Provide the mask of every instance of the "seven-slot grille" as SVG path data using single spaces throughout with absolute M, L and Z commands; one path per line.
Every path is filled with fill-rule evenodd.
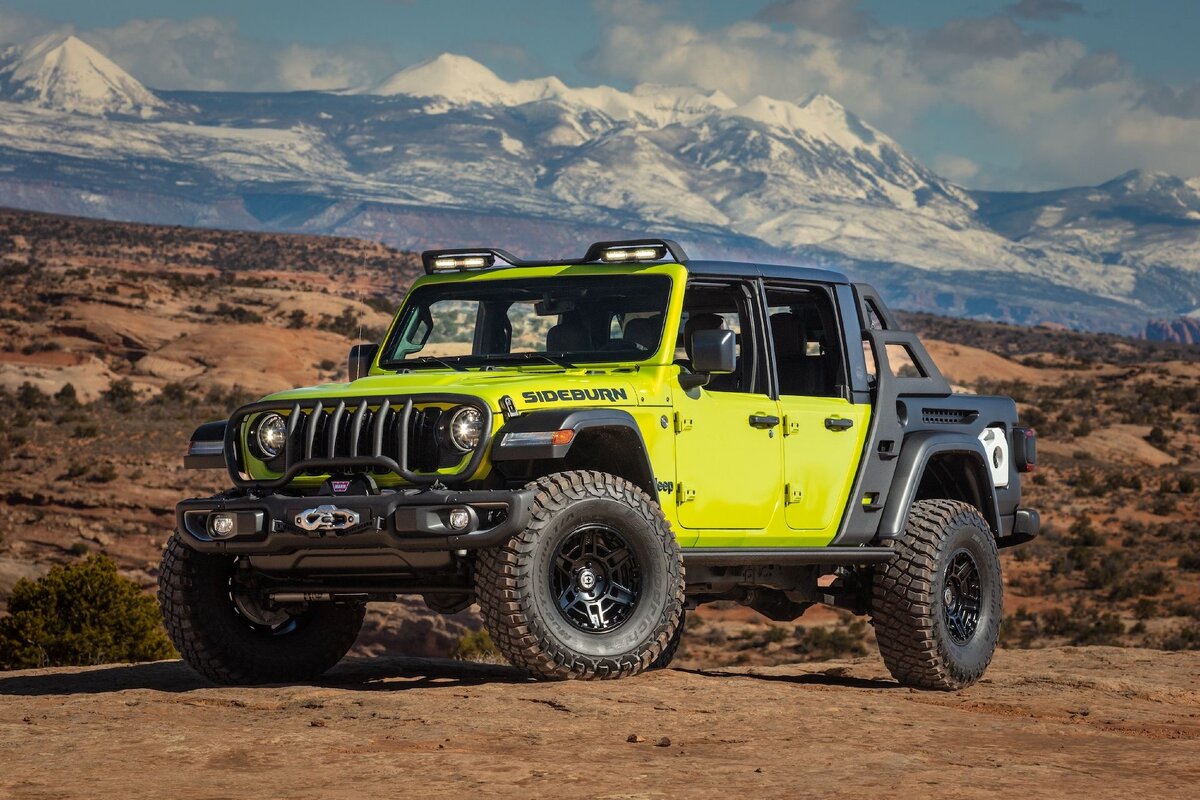
M 453 394 L 422 395 L 308 400 L 291 402 L 268 401 L 246 405 L 232 414 L 227 427 L 226 460 L 236 485 L 277 488 L 304 474 L 393 473 L 412 484 L 428 484 L 470 477 L 477 469 L 490 436 L 492 415 L 488 405 L 476 397 Z M 241 456 L 241 441 L 250 442 L 262 413 L 277 412 L 287 419 L 285 452 L 267 462 L 272 471 L 281 473 L 278 479 L 256 480 L 248 477 Z M 460 463 L 465 454 L 440 446 L 438 430 L 442 418 L 453 406 L 470 405 L 480 412 L 484 426 L 479 442 L 465 467 L 453 473 L 436 472 Z
M 361 456 L 386 457 L 417 471 L 432 471 L 438 468 L 437 424 L 443 411 L 438 407 L 410 408 L 405 425 L 405 406 L 396 407 L 386 399 L 374 406 L 365 400 L 349 404 L 341 400 L 331 407 L 319 401 L 293 405 L 287 416 L 289 433 L 284 455 L 285 465 L 290 466 L 301 460 L 349 458 Z M 406 451 L 401 458 L 402 447 Z

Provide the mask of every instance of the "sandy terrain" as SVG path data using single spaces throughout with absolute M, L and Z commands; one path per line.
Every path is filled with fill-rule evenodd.
M 176 662 L 0 675 L 0 795 L 16 798 L 126 798 L 423 796 L 580 797 L 995 797 L 1177 798 L 1194 795 L 1200 774 L 1200 653 L 1065 648 L 1035 651 L 1001 651 L 983 684 L 961 693 L 910 692 L 889 681 L 879 659 L 718 671 L 669 670 L 615 683 L 527 683 L 506 667 L 398 659 L 351 660 L 318 686 L 213 689 Z

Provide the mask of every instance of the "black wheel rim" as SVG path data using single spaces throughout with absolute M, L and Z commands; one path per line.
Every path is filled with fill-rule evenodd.
M 981 604 L 981 586 L 980 573 L 974 557 L 968 551 L 960 550 L 952 557 L 946 570 L 942 594 L 943 613 L 949 635 L 952 641 L 959 645 L 966 645 L 974 635 L 978 627 Z
M 550 579 L 553 595 L 560 613 L 572 626 L 584 632 L 600 634 L 615 630 L 629 619 L 637 605 L 641 589 L 641 571 L 636 555 L 625 538 L 613 528 L 597 524 L 586 524 L 571 532 L 558 547 L 551 569 Z

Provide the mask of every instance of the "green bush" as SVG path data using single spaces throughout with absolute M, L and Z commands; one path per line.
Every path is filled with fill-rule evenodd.
M 119 575 L 113 562 L 105 556 L 92 556 L 85 560 L 66 566 L 54 566 L 46 576 L 34 582 L 22 579 L 16 583 L 8 605 L 10 616 L 0 618 L 0 669 L 15 669 L 161 660 L 176 656 L 163 628 L 159 610 L 153 598 L 142 593 L 135 583 Z
M 493 663 L 503 662 L 503 658 L 494 643 L 489 633 L 483 629 L 467 632 L 458 639 L 451 650 L 450 657 L 457 660 Z

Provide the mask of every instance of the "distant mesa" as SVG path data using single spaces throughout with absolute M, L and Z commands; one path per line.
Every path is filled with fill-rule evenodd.
M 1151 320 L 1143 333 L 1142 338 L 1152 341 L 1165 341 L 1186 344 L 1200 344 L 1200 317 L 1194 316 L 1188 316 L 1170 320 L 1163 319 Z

